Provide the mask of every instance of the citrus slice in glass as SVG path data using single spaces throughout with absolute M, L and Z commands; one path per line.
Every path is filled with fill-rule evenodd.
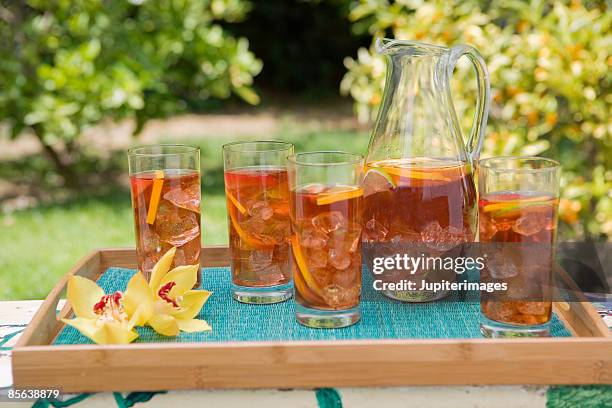
M 363 196 L 364 192 L 363 188 L 354 186 L 335 186 L 317 195 L 317 205 L 326 205 L 341 201 L 347 200 Z
M 393 179 L 388 173 L 381 169 L 373 168 L 366 172 L 364 179 L 364 196 L 368 196 L 375 193 L 380 192 L 390 191 L 395 188 L 396 188 L 396 184 Z

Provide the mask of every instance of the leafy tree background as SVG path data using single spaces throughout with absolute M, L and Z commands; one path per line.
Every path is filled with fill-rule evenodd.
M 63 181 L 69 187 L 85 184 L 96 168 L 79 168 L 91 158 L 80 138 L 84 131 L 107 120 L 135 119 L 135 134 L 148 120 L 185 111 L 204 111 L 225 106 L 219 100 L 243 101 L 258 105 L 261 96 L 270 90 L 298 99 L 306 96 L 312 100 L 338 91 L 354 99 L 356 115 L 364 122 L 371 120 L 382 97 L 385 63 L 370 47 L 373 37 L 384 36 L 448 45 L 467 42 L 480 50 L 487 62 L 491 76 L 493 103 L 483 155 L 538 154 L 558 159 L 563 164 L 562 234 L 566 237 L 612 238 L 612 131 L 610 83 L 612 79 L 612 35 L 610 6 L 604 1 L 554 0 L 503 1 L 499 0 L 309 0 L 114 0 L 6 0 L 0 7 L 0 119 L 13 139 L 28 132 L 35 135 Z M 465 131 L 471 126 L 475 80 L 468 63 L 456 68 L 453 97 Z
M 468 43 L 476 47 L 485 57 L 491 78 L 492 103 L 483 156 L 500 155 L 543 155 L 560 160 L 563 170 L 560 213 L 564 237 L 612 238 L 612 97 L 610 90 L 612 79 L 612 32 L 611 28 L 612 16 L 604 2 L 574 0 L 570 1 L 444 0 L 427 1 L 419 0 L 362 0 L 353 4 L 349 17 L 358 32 L 366 31 L 374 37 L 386 36 L 451 46 L 458 43 Z M 342 92 L 354 98 L 356 112 L 363 121 L 372 118 L 381 99 L 385 72 L 384 60 L 371 47 L 358 50 L 356 58 L 349 57 L 344 61 L 348 71 L 341 84 Z M 457 67 L 453 87 L 454 101 L 466 132 L 471 125 L 475 92 L 475 80 L 471 79 L 471 65 Z
M 77 173 L 75 166 L 83 157 L 79 137 L 85 129 L 107 119 L 119 120 L 130 116 L 136 119 L 136 134 L 149 118 L 167 116 L 214 98 L 227 99 L 233 92 L 252 105 L 259 102 L 259 97 L 251 88 L 254 76 L 260 72 L 262 65 L 250 50 L 246 38 L 232 36 L 220 23 L 241 21 L 249 9 L 249 3 L 241 0 L 116 0 L 30 0 L 10 2 L 0 8 L 0 34 L 3 40 L 0 50 L 0 120 L 9 125 L 12 138 L 30 130 L 38 139 L 68 186 L 77 186 L 85 176 Z

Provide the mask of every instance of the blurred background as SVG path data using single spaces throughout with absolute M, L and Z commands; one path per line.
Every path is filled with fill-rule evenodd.
M 52 286 L 79 258 L 97 247 L 135 246 L 125 150 L 134 145 L 170 142 L 197 145 L 202 148 L 203 244 L 223 244 L 228 242 L 220 146 L 233 139 L 280 139 L 295 142 L 297 150 L 338 149 L 366 153 L 368 133 L 382 95 L 385 63 L 373 50 L 373 38 L 382 36 L 416 40 L 443 45 L 467 43 L 479 49 L 488 64 L 493 98 L 483 155 L 541 155 L 559 160 L 563 166 L 562 195 L 560 206 L 560 240 L 612 241 L 612 94 L 612 34 L 610 4 L 604 1 L 528 0 L 523 1 L 481 0 L 351 0 L 1 0 L 0 11 L 0 300 L 44 298 Z M 471 125 L 476 83 L 467 61 L 454 71 L 453 98 L 466 135 Z

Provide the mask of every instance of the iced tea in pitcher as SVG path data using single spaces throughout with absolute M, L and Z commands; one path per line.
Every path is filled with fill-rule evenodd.
M 368 163 L 364 183 L 365 202 L 363 239 L 366 244 L 368 255 L 373 257 L 392 256 L 397 252 L 408 253 L 416 248 L 417 256 L 423 253 L 430 256 L 439 256 L 462 244 L 474 240 L 476 224 L 476 194 L 471 172 L 468 166 L 450 161 L 432 160 L 385 160 Z M 455 279 L 452 273 L 422 269 L 413 274 L 408 271 L 387 271 L 382 279 L 389 282 L 413 281 L 418 289 L 422 286 L 421 281 L 431 282 Z M 444 293 L 430 293 L 418 291 L 386 291 L 387 296 L 408 301 L 421 301 L 432 300 L 444 296 Z
M 378 52 L 386 57 L 387 72 L 383 97 L 368 149 L 364 187 L 364 253 L 367 263 L 371 268 L 373 259 L 398 255 L 419 256 L 424 252 L 426 256 L 456 256 L 461 249 L 460 244 L 474 241 L 476 230 L 476 196 L 472 168 L 478 157 L 482 144 L 490 102 L 489 82 L 485 64 L 478 51 L 469 46 L 460 45 L 450 48 L 410 41 L 381 39 L 376 44 Z M 465 142 L 453 106 L 450 89 L 451 78 L 456 62 L 464 56 L 473 63 L 476 73 L 478 91 L 473 127 Z M 393 284 L 409 281 L 414 290 L 382 290 L 385 295 L 402 301 L 417 302 L 435 300 L 447 295 L 448 291 L 431 292 L 419 289 L 426 283 L 457 279 L 453 271 L 438 271 L 421 268 L 413 274 L 405 270 L 395 269 L 387 270 L 377 278 Z

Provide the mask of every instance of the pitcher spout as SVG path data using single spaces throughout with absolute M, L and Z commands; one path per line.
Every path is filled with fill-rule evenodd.
M 446 47 L 428 44 L 415 41 L 391 39 L 387 38 L 377 38 L 375 45 L 375 49 L 379 54 L 391 56 L 396 55 L 416 55 L 414 56 L 423 55 L 441 55 L 449 51 Z

